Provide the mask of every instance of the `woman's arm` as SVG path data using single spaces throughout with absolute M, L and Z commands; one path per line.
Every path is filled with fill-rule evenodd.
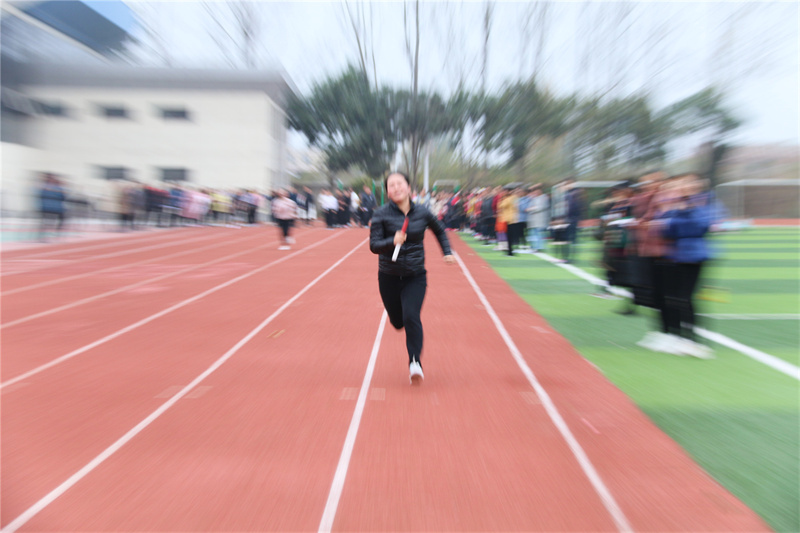
M 440 220 L 431 213 L 426 210 L 425 215 L 427 223 L 427 227 L 431 229 L 436 236 L 444 255 L 448 256 L 452 255 L 449 241 L 444 227 Z
M 370 250 L 375 254 L 391 254 L 394 249 L 394 235 L 389 236 L 385 235 L 384 222 L 384 216 L 382 211 L 378 210 L 374 215 L 370 225 Z

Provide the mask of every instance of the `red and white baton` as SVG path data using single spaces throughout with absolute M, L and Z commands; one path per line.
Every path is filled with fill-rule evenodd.
M 402 244 L 396 244 L 395 247 L 392 257 L 392 262 L 396 262 Z M 401 232 L 405 233 L 407 229 L 408 225 L 408 217 L 406 216 L 402 227 Z

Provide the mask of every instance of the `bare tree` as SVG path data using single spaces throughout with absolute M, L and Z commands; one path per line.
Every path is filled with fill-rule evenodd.
M 541 70 L 544 64 L 544 51 L 546 46 L 549 27 L 549 10 L 550 4 L 546 2 L 534 4 L 537 8 L 536 19 L 536 30 L 539 38 L 534 57 L 533 74 L 533 78 L 538 78 Z
M 519 20 L 520 24 L 520 50 L 518 78 L 524 80 L 530 77 L 538 78 L 545 61 L 545 50 L 548 44 L 547 39 L 549 34 L 550 2 L 536 2 L 527 4 Z M 533 54 L 528 53 L 533 47 Z
M 575 50 L 577 55 L 575 77 L 575 88 L 577 93 L 587 92 L 590 75 L 589 71 L 591 54 L 591 49 L 590 38 L 592 34 L 588 32 L 590 25 L 587 21 L 590 17 L 591 4 L 586 2 L 581 5 L 580 12 L 577 18 L 577 28 L 575 32 L 576 38 Z
M 213 29 L 209 29 L 208 34 L 220 50 L 226 62 L 232 67 L 250 69 L 256 68 L 260 62 L 259 53 L 259 46 L 263 33 L 263 18 L 261 9 L 262 5 L 257 2 L 242 0 L 232 0 L 222 3 L 205 0 L 202 5 L 211 20 Z
M 442 57 L 442 70 L 447 76 L 447 86 L 452 98 L 460 99 L 464 115 L 468 113 L 466 97 L 467 98 L 473 81 L 477 79 L 480 60 L 480 48 L 475 53 L 469 46 L 467 34 L 470 30 L 464 26 L 464 3 L 446 2 L 433 4 L 434 25 L 439 29 L 433 33 L 437 40 Z M 462 164 L 474 169 L 474 160 L 475 149 L 472 141 L 474 129 L 464 116 L 465 123 L 450 141 L 455 144 L 453 156 Z M 438 160 L 434 164 L 440 164 Z
M 776 3 L 763 4 L 757 3 L 744 3 L 740 4 L 723 4 L 710 6 L 709 18 L 720 20 L 714 32 L 715 41 L 713 51 L 709 54 L 705 76 L 713 86 L 732 88 L 752 76 L 766 74 L 775 66 L 776 60 L 786 50 L 785 44 L 798 36 L 787 30 L 786 20 L 796 20 L 797 12 L 792 10 L 792 5 Z
M 442 64 L 442 70 L 447 73 L 450 88 L 454 87 L 456 91 L 464 89 L 469 81 L 473 76 L 478 57 L 477 55 L 469 53 L 466 35 L 463 25 L 463 3 L 456 4 L 451 2 L 433 4 L 434 23 L 439 30 L 434 32 L 438 42 L 443 59 Z
M 161 66 L 172 67 L 176 64 L 171 50 L 167 43 L 166 36 L 166 29 L 163 24 L 162 4 L 154 2 L 133 2 L 130 6 L 138 20 L 142 33 L 131 48 L 130 52 L 135 62 L 148 64 L 152 62 Z
M 519 19 L 520 25 L 520 46 L 519 57 L 518 78 L 521 80 L 525 79 L 528 60 L 528 53 L 533 37 L 533 16 L 537 3 L 529 3 L 525 5 L 523 13 Z
M 494 6 L 493 2 L 487 0 L 485 4 L 483 23 L 483 48 L 481 70 L 481 91 L 484 95 L 486 92 L 486 82 L 488 74 L 488 67 L 489 45 L 492 22 L 492 17 Z
M 404 2 L 404 32 L 406 53 L 409 63 L 412 78 L 411 89 L 411 113 L 415 120 L 418 107 L 420 31 L 420 9 L 419 0 L 414 1 L 414 27 L 413 34 L 409 34 L 409 7 L 408 2 Z M 409 150 L 409 154 L 405 156 L 412 186 L 416 186 L 421 146 L 420 140 L 416 132 L 416 128 L 412 128 Z
M 675 24 L 670 6 L 654 5 L 648 6 L 646 13 L 647 19 L 643 24 L 645 33 L 638 48 L 638 53 L 630 69 L 642 76 L 641 86 L 647 94 L 652 94 L 663 88 L 668 74 L 675 66 L 680 58 L 679 50 L 673 45 L 672 40 L 675 34 Z
M 608 55 L 606 64 L 607 80 L 603 93 L 623 96 L 630 81 L 631 53 L 633 42 L 633 29 L 638 23 L 638 14 L 634 10 L 634 6 L 627 1 L 614 4 L 614 10 L 609 20 L 610 26 L 606 28 L 609 41 L 608 46 Z
M 404 28 L 406 52 L 412 77 L 412 95 L 416 98 L 418 91 L 419 57 L 420 37 L 419 0 L 415 0 L 414 5 L 414 27 L 413 40 L 414 44 L 412 53 L 412 37 L 409 33 L 409 13 L 408 2 L 404 2 Z
M 641 11 L 636 11 L 634 6 L 628 2 L 622 2 L 610 4 L 597 4 L 588 1 L 582 7 L 579 15 L 578 34 L 580 59 L 578 63 L 580 84 L 579 88 L 583 93 L 599 99 L 622 95 L 630 80 L 631 72 L 631 50 L 635 48 L 633 31 Z
M 353 7 L 349 1 L 345 0 L 343 4 L 343 9 L 345 13 L 347 23 L 350 28 L 355 39 L 358 52 L 359 64 L 363 73 L 369 78 L 372 77 L 372 84 L 377 91 L 378 83 L 375 48 L 374 45 L 374 20 L 372 3 L 356 2 Z M 369 10 L 368 21 L 366 11 Z

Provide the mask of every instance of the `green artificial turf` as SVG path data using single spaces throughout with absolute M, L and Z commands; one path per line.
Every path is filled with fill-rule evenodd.
M 615 313 L 625 307 L 625 301 L 595 298 L 596 287 L 575 275 L 534 255 L 519 254 L 511 258 L 465 235 L 464 239 L 526 301 L 637 404 L 663 430 L 679 443 L 706 471 L 759 514 L 777 531 L 800 531 L 800 382 L 729 348 L 711 343 L 717 357 L 711 361 L 652 352 L 635 344 L 658 325 L 653 311 L 639 308 L 636 314 L 625 316 Z M 796 318 L 800 311 L 800 230 L 768 228 L 714 235 L 712 240 L 718 257 L 703 274 L 700 285 L 715 287 L 709 294 L 718 301 L 698 300 L 697 313 L 732 315 L 788 315 L 787 319 L 736 320 L 701 317 L 699 325 L 798 366 L 799 362 L 800 332 Z M 574 265 L 604 280 L 606 274 L 599 266 L 600 249 L 598 243 L 585 234 L 576 250 Z M 552 248 L 547 253 L 558 256 Z

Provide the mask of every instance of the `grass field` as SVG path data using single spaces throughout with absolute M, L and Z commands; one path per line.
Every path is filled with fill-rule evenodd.
M 685 448 L 706 471 L 764 518 L 777 531 L 800 532 L 800 382 L 731 349 L 711 343 L 717 357 L 710 361 L 651 352 L 635 345 L 657 323 L 651 311 L 640 309 L 634 316 L 616 314 L 623 302 L 592 297 L 593 285 L 571 273 L 530 254 L 510 257 L 465 235 L 465 240 L 540 314 L 627 395 L 668 434 Z M 796 365 L 800 364 L 800 231 L 796 228 L 762 228 L 715 235 L 712 240 L 717 256 L 704 272 L 700 284 L 716 288 L 711 292 L 719 301 L 700 300 L 697 307 L 704 327 Z M 605 275 L 596 263 L 600 256 L 599 245 L 588 236 L 584 236 L 574 265 L 604 279 Z

